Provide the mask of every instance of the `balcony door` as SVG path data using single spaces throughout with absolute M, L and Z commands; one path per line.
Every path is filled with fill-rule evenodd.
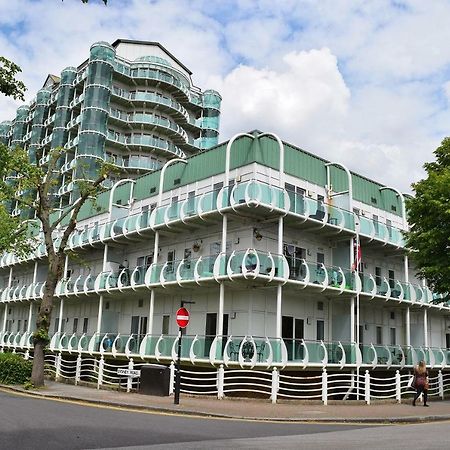
M 208 357 L 212 343 L 217 335 L 217 313 L 206 313 L 205 332 L 205 339 L 204 356 Z M 223 334 L 224 338 L 222 341 L 222 348 L 226 343 L 228 332 L 228 323 L 229 315 L 224 313 L 223 322 Z
M 301 340 L 304 338 L 304 319 L 295 318 L 290 316 L 282 316 L 282 337 L 287 349 L 288 356 L 288 360 L 294 360 L 303 359 L 303 348 Z

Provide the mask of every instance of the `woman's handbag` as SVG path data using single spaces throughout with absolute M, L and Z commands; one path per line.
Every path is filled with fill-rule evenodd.
M 429 384 L 428 377 L 425 381 L 424 388 L 424 390 L 428 390 L 429 388 Z

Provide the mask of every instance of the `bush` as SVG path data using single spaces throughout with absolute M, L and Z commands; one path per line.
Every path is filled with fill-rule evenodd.
M 12 353 L 0 353 L 0 383 L 7 384 L 22 384 L 29 380 L 31 376 L 32 366 L 32 362 L 25 360 L 22 356 Z

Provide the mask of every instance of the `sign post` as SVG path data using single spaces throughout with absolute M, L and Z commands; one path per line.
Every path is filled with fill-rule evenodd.
M 176 313 L 176 321 L 179 328 L 178 351 L 177 361 L 176 368 L 176 374 L 174 396 L 174 404 L 178 405 L 180 396 L 181 376 L 181 359 L 182 339 L 183 331 L 187 326 L 189 322 L 190 315 L 188 309 L 184 308 L 184 304 L 191 303 L 191 304 L 196 302 L 182 301 L 180 307 Z

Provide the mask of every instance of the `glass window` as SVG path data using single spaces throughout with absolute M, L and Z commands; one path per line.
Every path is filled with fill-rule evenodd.
M 324 321 L 322 320 L 317 320 L 316 329 L 316 340 L 320 341 L 321 339 L 323 342 L 324 338 Z
M 376 344 L 378 345 L 382 345 L 382 328 L 381 326 L 377 326 L 376 329 Z
M 389 270 L 388 273 L 389 281 L 389 285 L 391 289 L 393 289 L 395 285 L 395 274 L 394 270 Z
M 85 333 L 89 332 L 88 331 L 88 324 L 89 320 L 88 318 L 84 318 L 83 321 L 83 328 L 82 332 Z
M 375 281 L 377 286 L 381 286 L 382 279 L 381 278 L 381 267 L 375 267 Z
M 390 344 L 391 346 L 395 346 L 396 344 L 396 328 L 390 328 Z
M 170 315 L 163 315 L 162 322 L 162 329 L 161 333 L 164 335 L 168 335 L 169 333 L 169 327 L 170 319 Z
M 74 318 L 73 323 L 73 334 L 76 334 L 77 333 L 78 323 L 78 318 Z

